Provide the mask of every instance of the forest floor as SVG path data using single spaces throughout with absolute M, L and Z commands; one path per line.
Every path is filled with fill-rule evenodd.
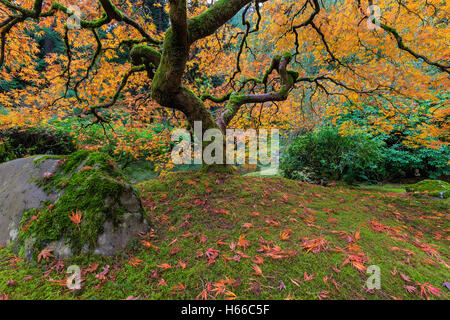
M 128 251 L 112 258 L 83 255 L 64 260 L 24 261 L 5 248 L 0 249 L 0 298 L 20 299 L 283 299 L 450 299 L 450 273 L 449 264 L 450 248 L 449 200 L 413 197 L 397 189 L 355 188 L 340 186 L 322 187 L 276 177 L 270 178 L 214 175 L 195 172 L 170 173 L 163 179 L 154 179 L 138 184 L 153 230 L 133 243 Z M 81 290 L 71 291 L 66 287 L 67 269 L 71 265 L 79 265 L 83 281 Z M 381 288 L 369 290 L 365 282 L 370 276 L 371 264 L 379 267 Z

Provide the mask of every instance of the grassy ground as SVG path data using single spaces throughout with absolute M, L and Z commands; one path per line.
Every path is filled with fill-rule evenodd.
M 140 184 L 146 209 L 154 230 L 131 245 L 130 250 L 112 258 L 82 255 L 68 260 L 57 260 L 25 262 L 6 249 L 0 249 L 0 296 L 16 299 L 124 299 L 128 297 L 144 299 L 418 299 L 432 298 L 449 299 L 449 290 L 442 285 L 450 280 L 449 261 L 449 200 L 410 197 L 406 194 L 366 188 L 324 187 L 296 182 L 281 178 L 235 177 L 182 172 L 169 174 L 164 180 L 154 179 Z M 81 290 L 72 292 L 64 286 L 67 266 L 80 265 L 84 282 Z M 365 283 L 369 276 L 365 270 L 371 265 L 377 265 L 381 272 L 381 289 L 368 290 Z
M 387 183 L 389 184 L 377 185 L 361 185 L 360 187 L 361 189 L 377 191 L 383 191 L 390 192 L 405 193 L 406 191 L 405 186 L 401 184 L 393 184 Z

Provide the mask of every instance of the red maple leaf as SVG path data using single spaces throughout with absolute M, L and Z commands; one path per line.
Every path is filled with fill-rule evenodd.
M 54 257 L 54 255 L 50 253 L 55 250 L 51 249 L 43 249 L 38 255 L 38 261 L 39 263 L 41 259 L 47 260 L 45 261 L 49 262 L 49 258 Z
M 82 219 L 82 213 L 77 209 L 74 213 L 72 210 L 72 212 L 69 216 L 69 218 L 72 222 L 73 223 L 77 225 L 79 229 Z

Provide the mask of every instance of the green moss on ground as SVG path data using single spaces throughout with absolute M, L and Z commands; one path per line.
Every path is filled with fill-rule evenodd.
M 450 184 L 444 181 L 440 180 L 434 180 L 426 179 L 414 184 L 406 186 L 406 191 L 413 193 L 420 193 L 418 194 L 424 193 L 431 196 L 440 197 L 445 199 L 450 197 Z
M 52 269 L 56 260 L 51 260 L 43 265 L 22 261 L 13 264 L 16 257 L 6 249 L 0 250 L 0 294 L 8 294 L 10 299 L 123 299 L 131 295 L 143 299 L 226 299 L 236 295 L 237 299 L 427 299 L 450 299 L 449 291 L 441 285 L 449 279 L 448 212 L 449 200 L 438 200 L 431 198 L 416 198 L 411 195 L 343 187 L 323 187 L 280 178 L 265 178 L 195 172 L 179 172 L 138 184 L 150 222 L 155 226 L 155 231 L 143 236 L 133 249 L 111 258 L 82 255 L 63 261 L 64 267 L 60 270 Z M 48 279 L 65 279 L 65 269 L 72 264 L 79 265 L 85 273 L 83 289 L 79 293 L 70 292 L 65 286 L 55 286 Z M 371 265 L 378 265 L 381 270 L 381 290 L 368 291 L 365 285 L 368 275 L 363 270 Z M 323 240 L 326 245 L 315 252 L 308 252 L 303 244 L 306 239 Z M 421 293 L 421 285 L 430 285 L 442 292 L 437 296 Z M 357 264 L 345 263 L 349 257 L 362 257 L 362 270 L 358 270 Z M 105 268 L 109 268 L 105 282 L 96 276 Z M 17 286 L 7 286 L 8 280 L 16 280 Z M 416 291 L 407 292 L 405 285 L 413 286 Z M 93 272 L 86 271 L 96 264 L 98 268 Z M 24 281 L 26 275 L 32 275 L 32 280 Z M 290 237 L 281 238 L 284 230 Z M 313 277 L 305 280 L 305 273 Z M 258 266 L 263 275 L 256 273 Z M 42 275 L 49 270 L 49 277 Z
M 389 184 L 375 185 L 362 184 L 355 188 L 358 188 L 368 190 L 379 191 L 386 192 L 390 192 L 405 193 L 406 191 L 404 185 L 398 184 L 391 184 L 387 183 Z
M 62 239 L 68 244 L 74 253 L 79 253 L 84 248 L 91 249 L 95 247 L 99 235 L 103 230 L 103 225 L 107 219 L 111 221 L 116 225 L 120 222 L 121 215 L 126 211 L 120 204 L 120 197 L 124 191 L 124 182 L 128 182 L 126 177 L 117 169 L 112 159 L 107 154 L 79 151 L 65 157 L 56 157 L 50 156 L 39 158 L 37 162 L 50 158 L 58 158 L 60 164 L 57 172 L 51 178 L 43 178 L 37 182 L 47 191 L 55 193 L 63 192 L 57 202 L 48 204 L 40 211 L 33 209 L 24 213 L 20 225 L 22 230 L 19 235 L 19 241 L 23 245 L 28 238 L 36 239 L 33 245 L 34 251 L 33 256 L 35 256 L 50 243 Z M 74 213 L 81 213 L 81 223 L 77 224 L 71 221 L 70 216 Z

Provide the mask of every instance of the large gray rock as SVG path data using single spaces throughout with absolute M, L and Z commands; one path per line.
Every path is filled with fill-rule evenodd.
M 26 257 L 30 257 L 43 247 L 41 243 L 37 246 L 33 237 L 26 238 L 18 241 L 21 230 L 20 225 L 24 212 L 31 209 L 43 209 L 46 203 L 52 202 L 57 209 L 59 199 L 64 195 L 65 189 L 47 188 L 47 192 L 40 185 L 45 176 L 55 176 L 60 173 L 58 159 L 34 157 L 20 159 L 0 164 L 0 244 L 11 245 L 12 249 L 22 250 Z M 120 214 L 119 221 L 114 223 L 107 218 L 98 234 L 98 238 L 94 248 L 86 244 L 81 251 L 88 251 L 93 249 L 94 254 L 112 255 L 126 248 L 132 238 L 136 237 L 139 232 L 148 232 L 148 224 L 144 216 L 141 203 L 133 187 L 120 178 L 108 176 L 103 169 L 100 178 L 96 175 L 96 179 L 109 179 L 120 186 L 121 193 L 115 200 L 108 194 L 103 200 L 104 207 L 114 210 L 119 207 L 125 212 Z M 62 238 L 46 242 L 45 248 L 52 249 L 55 256 L 64 257 L 71 256 L 73 252 L 71 242 Z M 90 157 L 86 157 L 78 166 L 75 172 L 79 172 Z M 75 173 L 65 175 L 69 179 Z M 97 170 L 97 165 L 92 165 L 93 170 Z M 66 214 L 63 219 L 69 219 Z M 86 193 L 86 197 L 92 196 Z M 105 214 L 106 218 L 111 215 Z M 120 170 L 115 167 L 115 171 Z
M 16 239 L 19 231 L 19 225 L 23 212 L 35 208 L 42 209 L 42 203 L 49 200 L 53 201 L 57 200 L 58 195 L 53 193 L 48 194 L 36 185 L 33 181 L 37 181 L 37 179 L 41 179 L 46 172 L 55 172 L 57 160 L 51 159 L 42 162 L 36 167 L 33 161 L 40 157 L 31 157 L 29 158 L 23 158 L 0 164 L 0 244 L 8 244 Z

